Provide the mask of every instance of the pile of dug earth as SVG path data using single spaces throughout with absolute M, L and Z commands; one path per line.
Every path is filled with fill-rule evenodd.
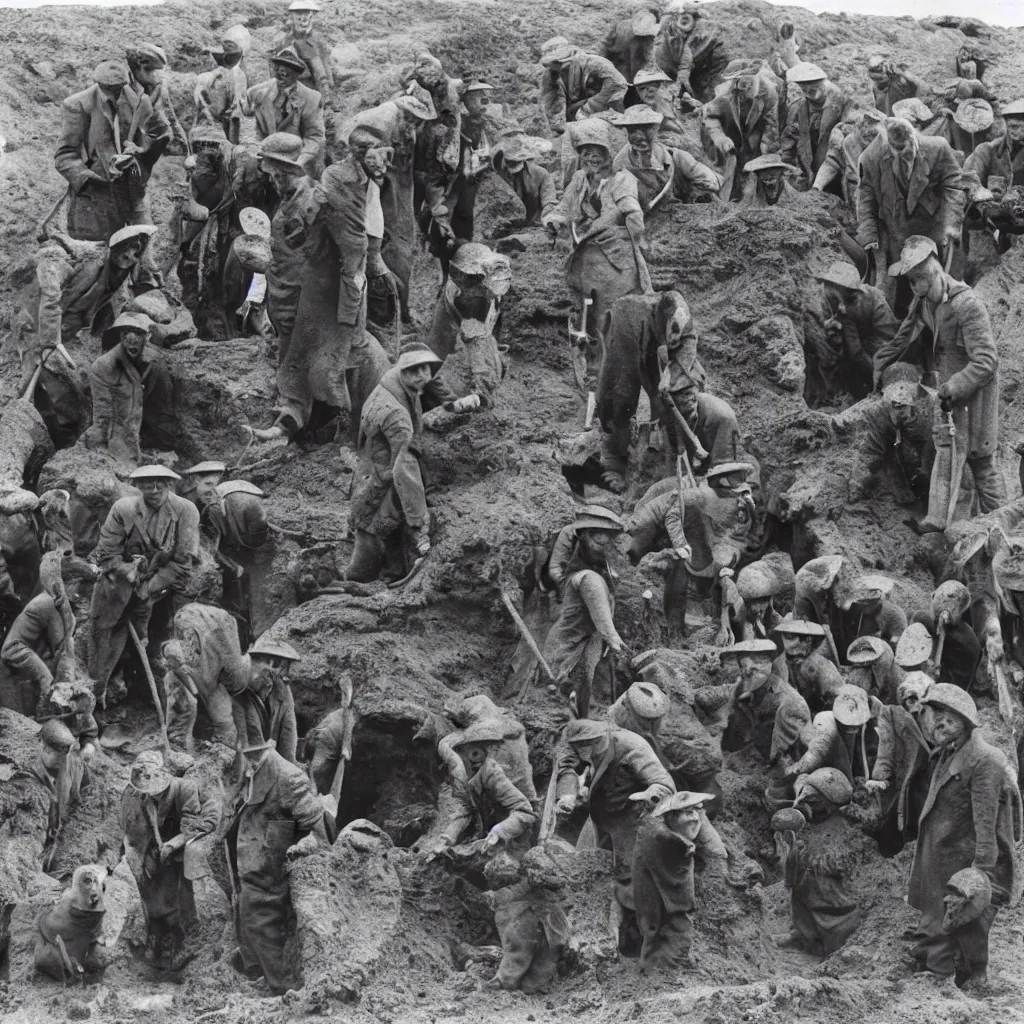
M 227 962 L 236 943 L 229 896 L 212 877 L 195 882 L 200 954 L 172 978 L 143 962 L 145 923 L 136 883 L 124 860 L 107 879 L 103 981 L 65 987 L 34 972 L 35 921 L 102 846 L 121 844 L 120 805 L 134 756 L 157 741 L 158 729 L 145 678 L 130 679 L 120 718 L 89 764 L 90 780 L 44 875 L 30 864 L 46 822 L 26 807 L 0 824 L 0 1018 L 13 1024 L 52 1020 L 256 1023 L 316 1017 L 344 1022 L 663 1022 L 1024 1022 L 1024 913 L 1002 909 L 990 936 L 989 988 L 977 997 L 912 974 L 900 935 L 917 921 L 905 900 L 914 844 L 885 859 L 873 851 L 856 873 L 862 924 L 841 949 L 825 959 L 772 943 L 789 926 L 789 902 L 762 799 L 768 780 L 763 762 L 750 748 L 725 754 L 716 827 L 730 850 L 730 878 L 698 885 L 692 969 L 649 976 L 607 946 L 607 913 L 616 885 L 609 854 L 582 845 L 567 862 L 563 902 L 571 932 L 554 982 L 544 996 L 486 988 L 494 966 L 459 954 L 460 947 L 497 945 L 485 891 L 410 848 L 435 830 L 445 767 L 421 729 L 454 696 L 484 693 L 523 722 L 537 791 L 544 799 L 567 714 L 564 696 L 514 676 L 511 666 L 521 638 L 502 598 L 521 606 L 535 550 L 573 519 L 579 501 L 610 498 L 584 470 L 600 429 L 584 430 L 585 396 L 574 383 L 566 329 L 565 245 L 525 231 L 509 249 L 513 283 L 502 308 L 508 372 L 492 405 L 423 436 L 434 545 L 420 572 L 402 588 L 342 586 L 353 545 L 346 528 L 355 458 L 351 446 L 253 445 L 244 427 L 265 425 L 276 377 L 260 339 L 187 340 L 167 350 L 184 465 L 215 452 L 265 493 L 267 516 L 282 529 L 273 573 L 292 607 L 271 630 L 304 654 L 290 677 L 300 736 L 349 698 L 356 726 L 337 821 L 370 821 L 290 868 L 297 927 L 286 953 L 301 970 L 305 987 L 282 998 L 262 998 Z M 655 289 L 678 289 L 692 309 L 709 389 L 736 410 L 745 449 L 759 460 L 774 546 L 799 565 L 826 553 L 895 578 L 902 607 L 925 608 L 949 553 L 942 535 L 919 538 L 902 524 L 908 513 L 882 488 L 865 503 L 848 500 L 858 438 L 831 435 L 805 404 L 805 348 L 814 275 L 842 256 L 827 196 L 809 192 L 801 203 L 769 208 L 677 204 L 647 224 L 647 255 Z M 25 301 L 33 289 L 36 227 L 64 188 L 51 159 L 63 98 L 85 86 L 90 69 L 127 39 L 157 39 L 169 57 L 171 94 L 183 123 L 191 123 L 194 76 L 210 67 L 204 50 L 226 25 L 245 24 L 254 39 L 247 61 L 262 69 L 283 9 L 244 0 L 122 9 L 71 8 L 0 12 L 0 132 L 0 339 L 0 471 L 32 463 L 36 491 L 63 487 L 96 518 L 126 489 L 104 457 L 78 447 L 58 450 L 16 420 Z M 356 110 L 381 102 L 399 89 L 399 69 L 428 48 L 451 74 L 478 68 L 525 128 L 545 135 L 538 104 L 538 52 L 545 39 L 562 34 L 594 53 L 620 11 L 613 0 L 494 0 L 476 5 L 432 0 L 333 0 L 319 16 L 343 99 Z M 819 63 L 862 106 L 871 106 L 866 57 L 884 50 L 924 80 L 943 81 L 962 42 L 980 39 L 993 58 L 987 82 L 999 95 L 1015 95 L 1024 76 L 1024 38 L 974 22 L 822 16 L 787 7 L 802 42 L 801 58 Z M 969 279 L 991 316 L 1002 367 L 1003 407 L 998 463 L 1013 499 L 1020 496 L 1013 442 L 1024 436 L 1024 407 L 1017 399 L 1024 348 L 1024 261 L 1019 244 L 1000 256 L 990 242 L 972 249 Z M 664 575 L 646 561 L 634 567 L 617 555 L 616 627 L 634 652 L 673 645 L 659 610 Z M 677 708 L 695 691 L 730 681 L 715 645 L 717 624 L 697 615 L 665 686 Z M 755 0 L 720 0 L 712 14 L 732 52 L 767 59 L 775 49 L 780 10 Z M 35 757 L 36 722 L 0 709 L 0 792 Z M 181 157 L 163 158 L 149 187 L 155 221 L 166 222 L 184 176 Z M 428 324 L 440 283 L 435 260 L 418 251 L 413 273 L 412 313 Z M 617 506 L 628 510 L 665 469 L 656 452 L 633 459 Z M 486 241 L 510 212 L 507 192 L 485 183 L 477 199 L 477 236 Z M 229 799 L 229 762 L 201 737 L 195 753 L 203 785 Z M 1009 754 L 1014 741 L 992 698 L 978 697 L 984 735 Z M 82 337 L 67 345 L 80 366 L 95 358 L 94 342 Z

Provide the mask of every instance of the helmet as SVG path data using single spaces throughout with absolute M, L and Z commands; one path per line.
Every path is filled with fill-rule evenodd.
M 493 743 L 500 742 L 505 739 L 504 729 L 501 723 L 494 719 L 487 719 L 474 723 L 465 730 L 462 735 L 452 742 L 452 747 L 457 748 L 468 743 Z
M 922 702 L 927 705 L 954 711 L 976 728 L 979 724 L 978 715 L 976 705 L 972 697 L 963 689 L 955 684 L 945 683 L 937 683 L 930 687 Z
M 825 636 L 824 627 L 818 623 L 807 620 L 793 619 L 783 619 L 775 628 L 776 632 L 782 635 L 790 635 L 820 638 Z
M 130 775 L 130 783 L 133 788 L 143 795 L 158 795 L 166 791 L 171 784 L 172 778 L 164 766 L 163 755 L 158 751 L 144 751 L 138 755 L 131 768 Z
M 577 719 L 572 721 L 566 726 L 565 733 L 566 741 L 570 744 L 581 744 L 590 743 L 607 737 L 610 733 L 610 728 L 607 722 L 590 719 Z
M 956 621 L 967 611 L 971 603 L 971 597 L 969 589 L 961 582 L 954 580 L 950 580 L 943 583 L 933 592 L 931 600 L 931 608 L 933 617 L 937 620 L 943 611 L 948 612 L 952 620 Z
M 764 562 L 753 562 L 740 570 L 736 579 L 736 586 L 741 597 L 747 601 L 773 597 L 778 589 L 778 580 L 770 568 Z
M 851 783 L 841 771 L 832 767 L 823 767 L 816 770 L 804 778 L 801 788 L 808 787 L 813 789 L 832 804 L 838 807 L 844 806 L 852 800 L 853 791 Z
M 921 623 L 911 623 L 901 636 L 897 644 L 895 655 L 896 664 L 905 669 L 924 664 L 931 657 L 933 649 L 933 639 L 927 628 Z
M 989 878 L 977 868 L 967 867 L 953 874 L 947 882 L 945 888 L 947 893 L 954 893 L 967 897 L 967 903 L 955 913 L 947 909 L 943 924 L 943 931 L 952 931 L 974 920 L 990 905 L 992 897 L 992 887 Z
M 844 684 L 840 688 L 833 702 L 832 712 L 835 720 L 840 726 L 855 727 L 862 726 L 870 720 L 871 712 L 866 691 L 857 686 L 850 684 Z
M 647 719 L 661 719 L 669 709 L 670 701 L 666 694 L 655 684 L 648 682 L 635 682 L 626 692 L 626 698 L 629 705 L 639 717 Z
M 870 636 L 856 638 L 847 648 L 847 659 L 851 665 L 870 664 L 883 657 L 890 646 L 878 637 Z
M 303 658 L 292 646 L 285 642 L 272 640 L 263 635 L 254 642 L 248 651 L 249 655 L 259 655 L 282 658 L 292 661 L 298 661 Z
M 48 719 L 42 726 L 38 735 L 39 741 L 54 750 L 66 754 L 74 745 L 75 739 L 69 728 L 59 719 Z
M 697 807 L 715 799 L 714 795 L 698 792 L 680 791 L 662 799 L 652 813 L 655 817 L 659 817 L 671 812 Z
M 806 819 L 800 810 L 794 807 L 780 809 L 775 812 L 771 819 L 770 826 L 773 831 L 798 831 L 806 825 Z

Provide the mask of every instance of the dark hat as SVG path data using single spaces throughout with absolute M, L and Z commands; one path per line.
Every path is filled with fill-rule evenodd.
M 66 725 L 58 719 L 54 718 L 44 722 L 38 735 L 39 741 L 54 750 L 63 753 L 70 751 L 75 741 L 74 736 Z
M 129 74 L 127 66 L 123 61 L 109 59 L 101 62 L 94 70 L 93 77 L 96 84 L 110 87 L 127 85 L 129 78 Z
M 395 367 L 400 370 L 409 369 L 426 364 L 438 366 L 443 362 L 424 342 L 411 342 L 402 345 Z
M 271 62 L 277 64 L 281 64 L 292 68 L 300 72 L 305 72 L 308 68 L 293 46 L 289 46 L 284 48 L 270 58 Z

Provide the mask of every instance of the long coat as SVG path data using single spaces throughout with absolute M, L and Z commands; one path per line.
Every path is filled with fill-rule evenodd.
M 282 410 L 300 426 L 306 425 L 315 400 L 346 410 L 352 408 L 345 375 L 352 347 L 359 347 L 365 322 L 365 283 L 367 242 L 365 230 L 365 212 L 368 177 L 352 156 L 326 169 L 315 192 L 319 207 L 309 232 L 295 323 L 288 349 L 278 369 L 277 386 Z
M 946 225 L 957 226 L 962 216 L 962 194 L 959 189 L 960 170 L 952 149 L 943 138 L 918 136 L 918 152 L 914 162 L 906 197 L 902 195 L 896 182 L 891 155 L 886 139 L 879 135 L 864 151 L 859 161 L 860 181 L 857 193 L 858 239 L 861 245 L 876 244 L 886 254 L 889 263 L 896 261 L 907 237 L 916 234 L 926 235 L 938 244 L 942 242 Z
M 153 362 L 144 362 L 140 368 L 132 361 L 119 343 L 95 360 L 89 371 L 93 408 L 93 427 L 96 444 L 106 448 L 115 460 L 134 466 L 142 461 L 139 438 L 142 425 L 145 385 L 146 379 L 153 370 Z
M 566 122 L 574 120 L 581 111 L 585 118 L 612 108 L 621 109 L 627 86 L 626 80 L 609 60 L 600 56 L 579 51 L 559 70 L 545 69 L 541 80 L 540 91 L 541 111 L 553 131 L 560 132 L 565 129 Z
M 314 175 L 322 163 L 326 134 L 323 112 L 323 99 L 319 92 L 297 81 L 289 101 L 290 109 L 287 117 L 280 119 L 275 104 L 279 88 L 276 79 L 271 79 L 250 87 L 247 91 L 244 108 L 256 121 L 258 136 L 263 139 L 276 132 L 283 132 L 297 136 L 303 141 L 299 162 Z
M 454 799 L 451 817 L 441 834 L 451 843 L 456 843 L 470 827 L 474 829 L 472 838 L 485 838 L 492 833 L 498 835 L 503 842 L 512 842 L 528 834 L 535 820 L 535 812 L 529 800 L 510 780 L 499 764 L 489 756 L 478 771 L 461 785 L 452 788 Z
M 825 160 L 816 172 L 813 184 L 816 189 L 824 190 L 833 181 L 838 178 L 840 183 L 841 195 L 853 211 L 856 207 L 859 178 L 859 161 L 862 154 L 867 147 L 857 130 L 848 123 L 841 123 L 832 130 L 829 141 L 829 148 Z
M 75 238 L 104 241 L 126 224 L 146 222 L 143 206 L 146 185 L 153 165 L 170 140 L 170 128 L 154 110 L 149 97 L 125 85 L 110 111 L 99 85 L 94 85 L 63 100 L 62 121 L 54 156 L 55 169 L 69 182 L 71 199 L 68 215 L 68 231 Z M 128 142 L 139 148 L 138 161 L 141 174 L 124 174 L 116 180 L 111 179 L 111 161 L 122 152 Z
M 226 688 L 232 699 L 235 726 L 241 746 L 254 746 L 269 740 L 274 740 L 278 754 L 293 765 L 297 760 L 297 738 L 298 734 L 293 695 L 287 682 L 278 681 L 264 698 L 258 695 L 249 684 L 250 663 L 247 654 L 242 658 L 245 666 L 244 685 L 238 689 L 236 677 L 226 677 L 225 682 Z
M 70 676 L 68 668 L 73 669 L 75 662 L 73 634 L 75 620 L 69 609 L 67 619 L 57 609 L 50 594 L 42 593 L 33 598 L 15 619 L 0 649 L 0 658 L 11 673 L 29 685 L 33 699 L 29 701 L 18 701 L 19 707 L 5 699 L 0 699 L 0 703 L 29 717 L 34 716 L 41 689 L 50 685 L 58 672 Z M 7 697 L 4 686 L 0 682 L 0 698 Z
M 740 170 L 750 160 L 763 154 L 776 153 L 779 148 L 778 92 L 774 84 L 762 73 L 757 76 L 758 90 L 745 117 L 741 114 L 738 98 L 733 84 L 705 104 L 701 112 L 701 133 L 706 147 L 721 152 L 722 144 L 727 140 L 732 141 Z M 741 180 L 743 175 L 737 175 L 737 180 Z
M 811 110 L 809 100 L 800 92 L 789 104 L 780 143 L 780 151 L 783 161 L 802 168 L 808 180 L 812 180 L 827 157 L 832 129 L 845 117 L 848 106 L 848 100 L 844 92 L 832 82 L 826 82 L 826 92 L 816 141 L 811 136 Z
M 936 383 L 948 385 L 956 407 L 954 414 L 957 424 L 957 445 L 967 438 L 967 458 L 995 455 L 998 443 L 999 413 L 999 359 L 988 314 L 983 304 L 969 286 L 946 275 L 946 292 L 934 315 L 934 330 L 925 321 L 924 302 L 917 302 L 893 339 L 881 346 L 876 353 L 874 363 L 876 375 L 894 362 L 903 360 L 920 365 L 926 374 L 934 372 Z
M 920 810 L 912 801 L 916 790 L 915 777 L 922 776 L 927 777 L 931 748 L 915 717 L 898 705 L 883 705 L 878 716 L 878 750 L 871 777 L 875 780 L 889 782 L 889 786 L 882 794 L 882 811 L 887 814 L 895 809 L 898 829 L 902 833 L 909 827 L 915 834 Z
M 429 522 L 422 472 L 415 448 L 415 440 L 422 430 L 422 413 L 419 397 L 411 394 L 403 387 L 397 368 L 391 368 L 363 406 L 358 439 L 359 463 L 353 485 L 349 525 L 354 529 L 362 529 L 384 538 L 404 523 L 416 530 Z
M 946 883 L 958 870 L 975 866 L 988 876 L 993 886 L 994 900 L 1004 903 L 1014 891 L 1016 879 L 1015 841 L 1019 836 L 1021 816 L 1020 796 L 1003 753 L 989 744 L 975 731 L 957 752 L 941 754 L 934 769 L 927 797 L 921 814 L 909 889 L 909 904 L 918 910 L 940 916 Z
M 975 149 L 965 160 L 963 169 L 965 173 L 973 172 L 977 174 L 982 186 L 987 188 L 990 175 L 994 175 L 1004 177 L 1006 188 L 1016 185 L 1024 185 L 1024 148 L 1019 149 L 1015 154 L 1011 154 L 1006 136 L 1004 135 L 993 140 L 979 143 Z

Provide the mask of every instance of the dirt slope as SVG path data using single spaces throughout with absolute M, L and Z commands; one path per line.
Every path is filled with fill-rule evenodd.
M 1001 913 L 993 931 L 992 994 L 980 1002 L 908 977 L 898 936 L 911 919 L 903 900 L 910 863 L 909 852 L 861 868 L 868 919 L 846 947 L 823 964 L 773 947 L 766 935 L 786 929 L 786 890 L 771 877 L 751 894 L 703 889 L 694 974 L 641 980 L 632 962 L 601 961 L 594 951 L 611 882 L 600 854 L 582 855 L 569 890 L 575 939 L 565 975 L 548 998 L 478 992 L 474 974 L 454 970 L 450 941 L 494 941 L 476 891 L 402 850 L 373 849 L 358 866 L 347 848 L 303 870 L 303 913 L 315 919 L 318 885 L 329 890 L 340 907 L 305 936 L 311 989 L 297 1006 L 258 1001 L 224 963 L 231 937 L 218 938 L 176 986 L 147 975 L 128 957 L 117 958 L 102 990 L 71 997 L 48 983 L 15 983 L 0 993 L 0 1012 L 19 1024 L 88 1013 L 91 1019 L 185 1021 L 227 1007 L 215 1020 L 253 1022 L 316 1013 L 336 1021 L 433 1022 L 691 1020 L 703 1022 L 1014 1022 L 1024 1019 L 1020 962 L 1024 914 Z M 429 746 L 412 740 L 423 713 L 456 692 L 485 691 L 508 700 L 505 677 L 517 635 L 500 602 L 501 587 L 514 595 L 531 546 L 569 519 L 572 502 L 556 458 L 581 431 L 583 414 L 565 351 L 564 251 L 540 242 L 515 255 L 504 329 L 512 365 L 494 410 L 457 420 L 426 440 L 437 544 L 421 575 L 402 591 L 319 597 L 301 604 L 274 628 L 307 654 L 294 680 L 301 728 L 335 705 L 343 682 L 351 682 L 360 723 L 342 810 L 345 817 L 369 817 L 404 846 L 429 826 L 441 773 Z M 807 197 L 778 210 L 675 209 L 651 223 L 651 262 L 656 286 L 680 288 L 693 307 L 712 390 L 734 404 L 751 449 L 763 464 L 782 543 L 799 561 L 830 550 L 895 574 L 908 610 L 924 605 L 934 560 L 899 521 L 908 513 L 883 497 L 851 506 L 844 481 L 854 452 L 848 439 L 834 446 L 808 422 L 802 396 L 802 352 L 812 274 L 836 255 L 824 198 Z M 243 20 L 256 40 L 247 62 L 251 82 L 266 77 L 265 55 L 282 3 L 171 3 L 155 9 L 0 11 L 0 129 L 8 144 L 0 165 L 0 395 L 16 388 L 14 333 L 31 285 L 35 225 L 64 188 L 49 158 L 63 96 L 88 84 L 91 66 L 135 39 L 157 39 L 171 57 L 173 93 L 186 111 L 191 75 L 208 67 L 201 49 L 224 27 Z M 377 103 L 395 89 L 400 66 L 428 47 L 453 71 L 477 69 L 527 128 L 539 129 L 535 58 L 542 40 L 558 32 L 596 48 L 620 6 L 611 2 L 413 2 L 333 0 L 320 19 L 334 43 L 342 109 Z M 349 556 L 345 532 L 352 454 L 334 445 L 304 451 L 244 448 L 241 423 L 268 423 L 274 378 L 255 341 L 185 346 L 169 354 L 181 418 L 196 458 L 220 454 L 267 490 L 273 520 L 307 539 L 284 546 L 281 560 L 301 599 L 336 582 Z M 956 27 L 925 26 L 910 20 L 821 17 L 747 0 L 723 0 L 710 10 L 733 54 L 769 55 L 778 21 L 791 13 L 812 58 L 863 103 L 870 96 L 863 64 L 870 53 L 887 50 L 929 82 L 942 83 L 964 36 Z M 1015 250 L 977 283 L 998 332 L 1007 407 L 1000 462 L 1017 488 L 1012 443 L 1024 433 L 1024 413 L 1016 400 L 1021 364 L 1021 254 Z M 768 840 L 757 799 L 762 773 L 748 757 L 730 754 L 721 780 L 729 797 L 721 831 L 751 856 Z M 617 615 L 635 650 L 661 642 L 661 627 L 640 595 L 649 588 L 660 598 L 658 574 L 622 565 Z M 561 721 L 557 702 L 539 687 L 513 708 L 526 724 L 539 785 L 548 780 L 551 742 Z M 981 33 L 994 63 L 987 79 L 1004 100 L 1014 98 L 1022 72 L 1019 32 Z M 694 682 L 718 681 L 718 665 L 708 628 L 693 637 Z M 152 186 L 156 219 L 165 218 L 182 161 L 161 162 Z M 93 492 L 104 489 L 65 451 L 43 473 Z M 416 315 L 430 314 L 437 272 L 421 257 L 415 273 Z M 648 456 L 630 478 L 626 507 L 664 468 Z M 82 362 L 96 353 L 81 339 L 71 349 Z M 85 846 L 76 845 L 60 863 L 68 869 Z M 132 713 L 149 726 L 141 703 Z

